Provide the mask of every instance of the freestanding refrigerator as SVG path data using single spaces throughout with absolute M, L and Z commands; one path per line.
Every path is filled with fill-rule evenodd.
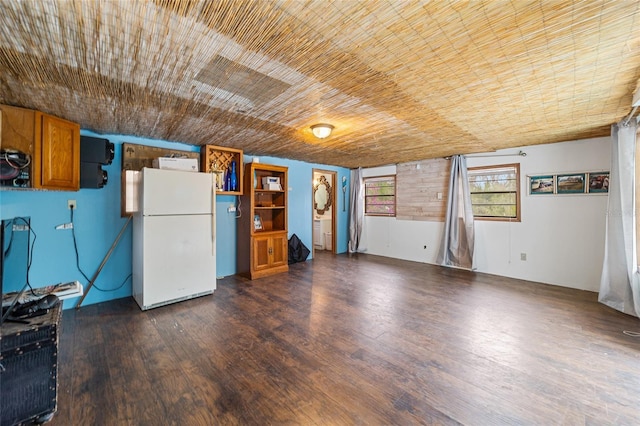
M 215 190 L 213 174 L 147 168 L 143 168 L 138 179 L 139 204 L 133 220 L 133 295 L 140 308 L 144 310 L 212 293 L 216 287 L 216 265 Z

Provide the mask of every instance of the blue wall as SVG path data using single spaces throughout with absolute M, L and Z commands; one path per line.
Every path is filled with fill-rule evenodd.
M 109 181 L 103 189 L 82 189 L 78 192 L 60 191 L 36 191 L 8 190 L 0 191 L 0 219 L 18 216 L 30 216 L 32 229 L 37 235 L 29 277 L 32 287 L 40 287 L 52 284 L 77 280 L 86 285 L 87 281 L 77 269 L 72 230 L 54 230 L 57 225 L 70 222 L 70 211 L 67 207 L 67 199 L 77 200 L 77 208 L 73 215 L 81 269 L 91 279 L 127 220 L 120 217 L 120 180 L 121 150 L 123 142 L 199 152 L 199 147 L 131 136 L 113 135 L 101 135 L 82 130 L 81 134 L 109 139 L 115 146 L 115 157 L 113 163 L 102 168 L 108 172 Z M 288 220 L 289 236 L 295 233 L 308 248 L 312 247 L 312 184 L 314 168 L 338 172 L 337 181 L 341 183 L 343 175 L 349 179 L 349 169 L 344 168 L 269 157 L 260 157 L 260 163 L 283 165 L 289 167 L 289 209 Z M 104 301 L 131 296 L 131 228 L 130 224 L 85 300 L 83 306 Z M 238 196 L 218 195 L 217 200 L 217 272 L 219 277 L 236 274 L 236 213 L 227 213 L 230 204 L 238 205 Z M 342 197 L 338 196 L 335 204 L 337 221 L 336 226 L 337 249 L 339 253 L 347 252 L 348 228 L 348 206 L 343 213 Z M 65 309 L 76 305 L 77 299 L 65 300 Z M 20 290 L 16 288 L 4 288 L 4 292 Z M 253 157 L 246 155 L 245 162 L 251 162 Z

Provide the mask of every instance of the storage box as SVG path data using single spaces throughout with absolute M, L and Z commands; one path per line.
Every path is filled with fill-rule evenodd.
M 280 190 L 282 189 L 279 177 L 268 176 L 262 178 L 262 185 L 263 189 L 268 190 Z
M 182 158 L 162 157 L 158 157 L 152 161 L 153 167 L 160 169 L 177 170 L 184 171 L 199 172 L 198 159 L 196 158 Z

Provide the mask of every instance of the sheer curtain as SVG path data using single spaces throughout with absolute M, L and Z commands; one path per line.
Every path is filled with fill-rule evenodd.
M 361 250 L 360 245 L 364 219 L 364 185 L 362 175 L 362 168 L 361 168 L 351 170 L 350 212 L 349 219 L 349 241 L 348 248 L 350 253 L 354 253 Z
M 458 267 L 473 270 L 474 233 L 474 223 L 465 157 L 461 155 L 456 155 L 451 158 L 451 169 L 447 209 L 445 220 L 445 227 L 437 261 L 439 265 Z
M 640 281 L 637 268 L 637 257 L 635 211 L 635 157 L 637 124 L 634 119 L 625 126 L 622 122 L 613 125 L 611 134 L 612 144 L 612 152 L 607 215 L 604 260 L 598 301 L 622 312 L 640 317 Z

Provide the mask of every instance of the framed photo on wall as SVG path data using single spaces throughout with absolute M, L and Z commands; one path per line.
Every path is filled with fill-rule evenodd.
M 589 173 L 588 183 L 588 193 L 607 193 L 609 186 L 609 172 L 599 172 L 595 173 Z
M 553 194 L 555 189 L 555 175 L 543 175 L 541 176 L 530 176 L 529 191 L 530 195 L 545 194 Z
M 557 175 L 557 194 L 585 193 L 585 173 L 579 173 L 575 174 Z

